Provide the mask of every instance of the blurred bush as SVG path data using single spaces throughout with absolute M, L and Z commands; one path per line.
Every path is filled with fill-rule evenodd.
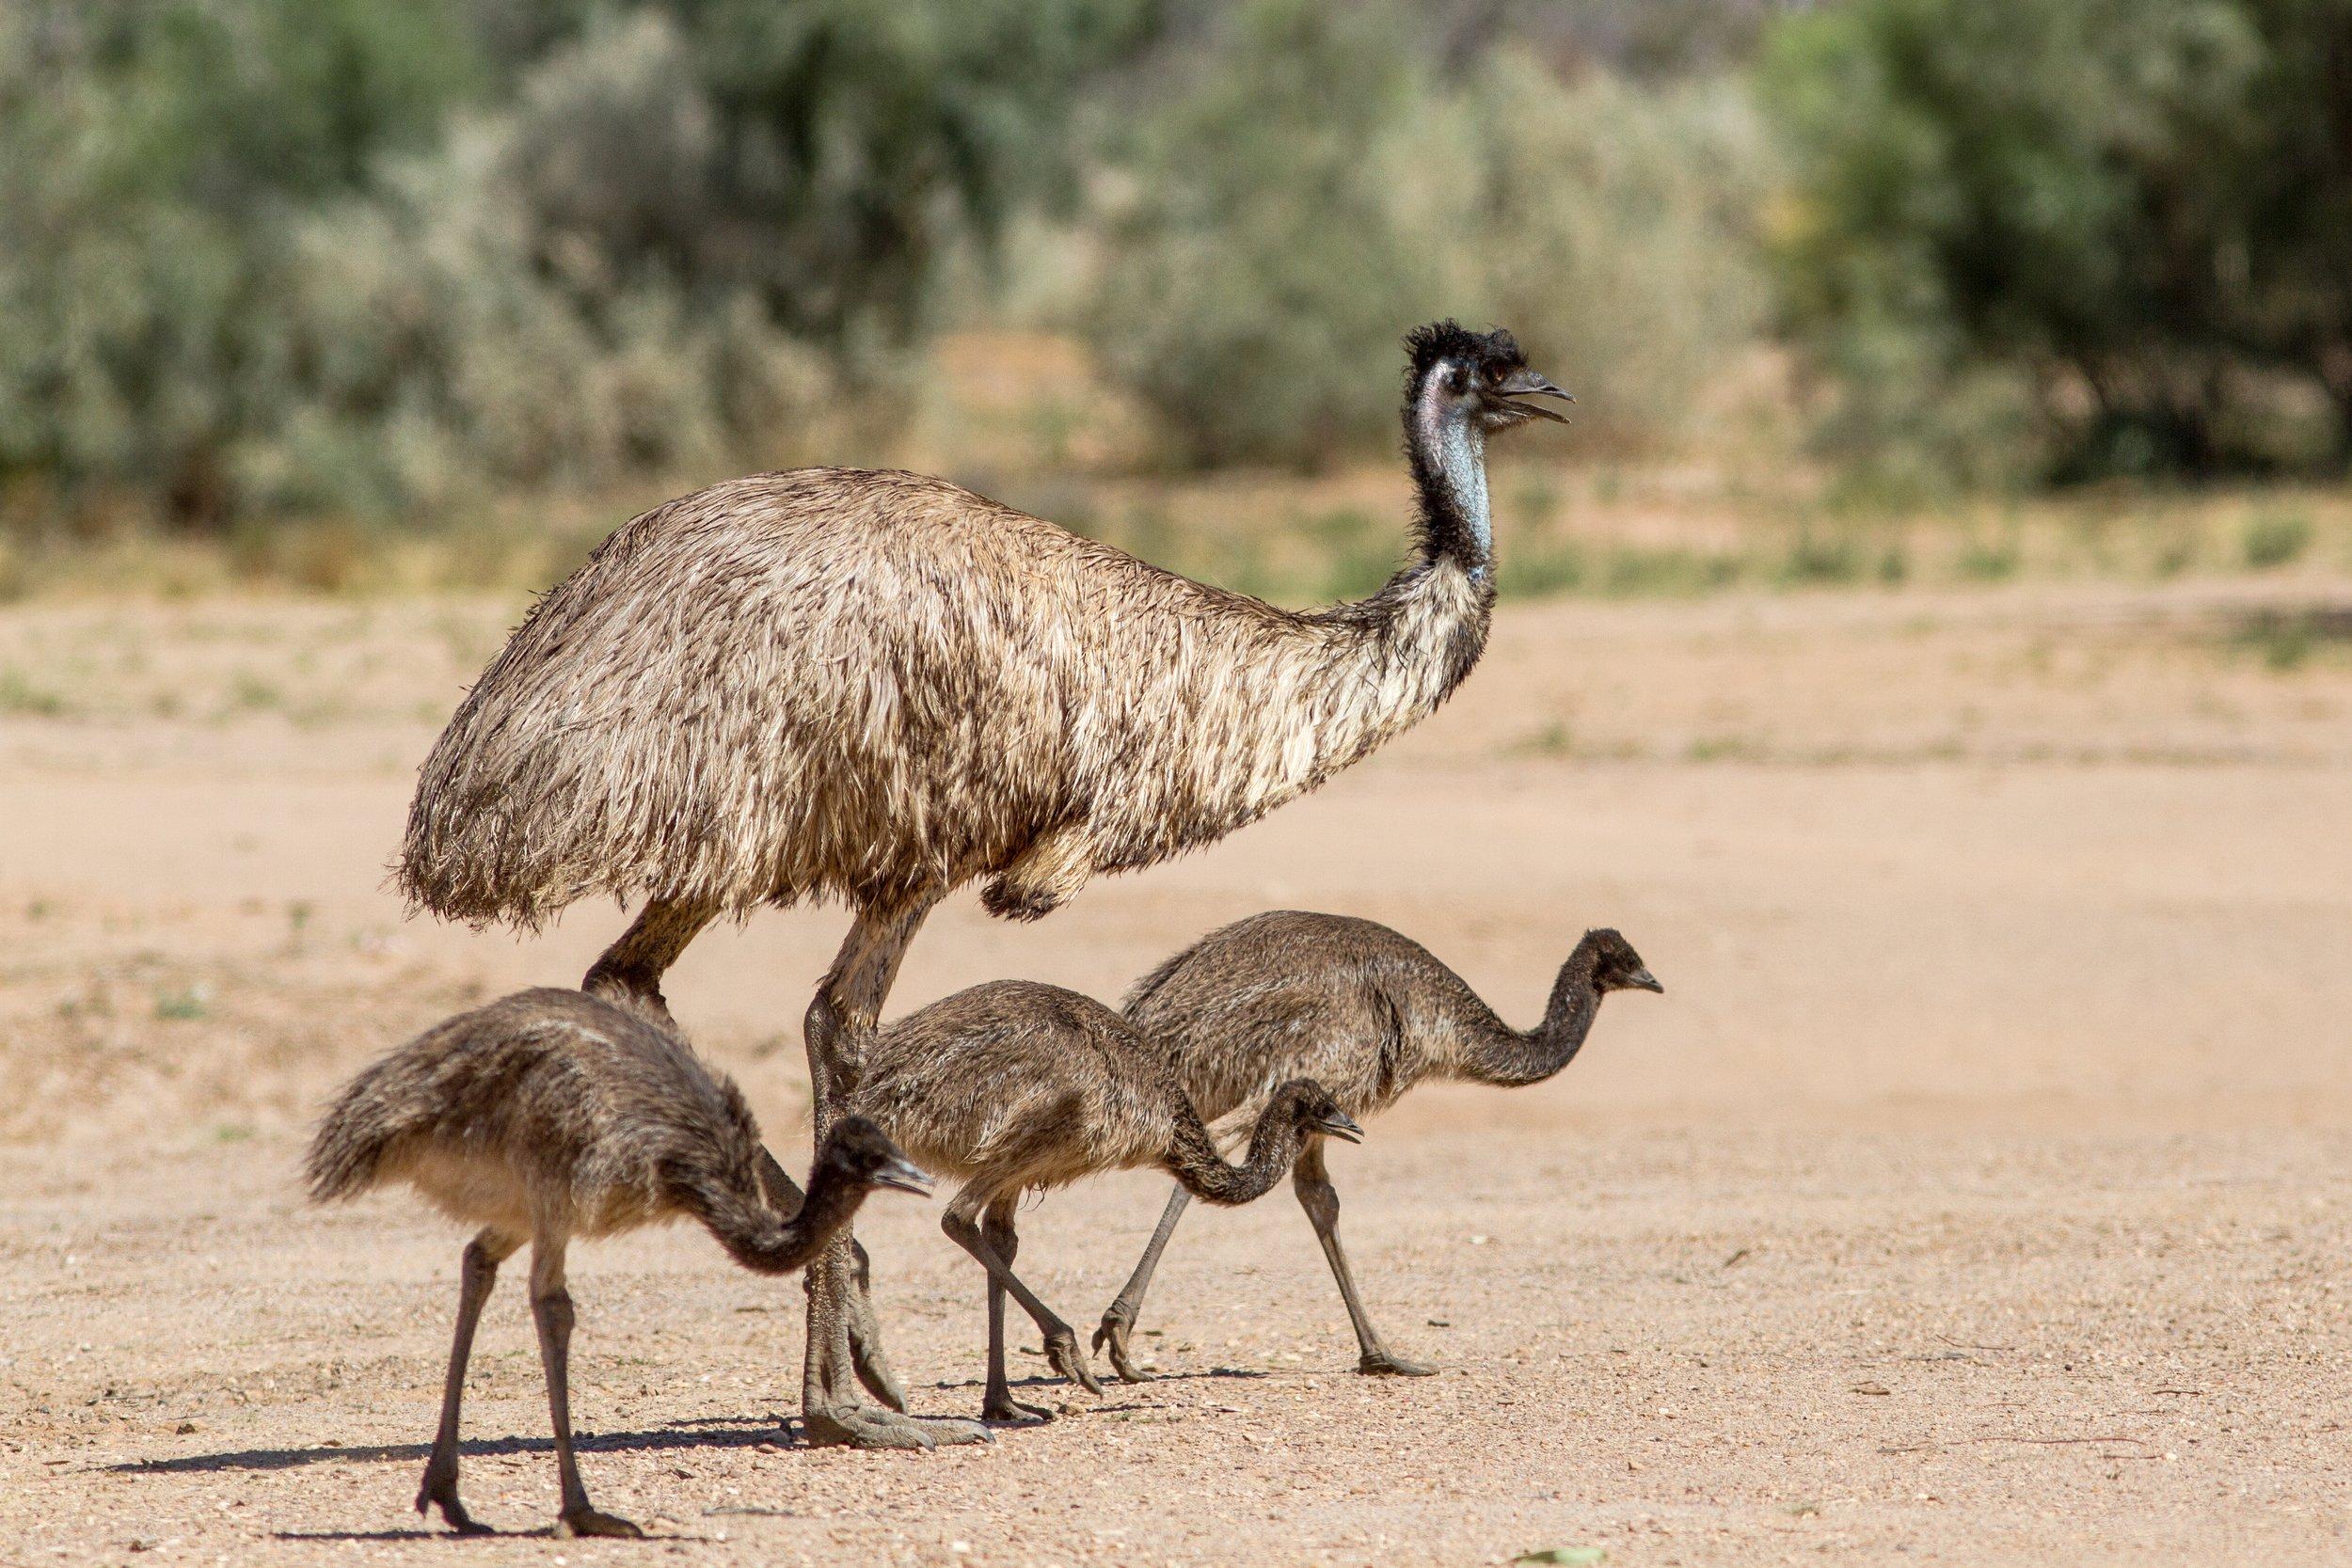
M 468 486 L 586 483 L 786 445 L 827 379 L 871 379 L 924 324 L 936 271 L 957 246 L 983 253 L 1017 205 L 1067 194 L 1073 176 L 1061 130 L 1083 78 L 1139 36 L 1146 0 L 675 0 L 628 7 L 518 0 L 20 0 L 0 10 L 0 485 L 67 503 L 119 500 L 199 526 L 269 509 L 411 510 Z
M 1443 267 L 1431 235 L 1410 232 L 1397 193 L 1413 150 L 1406 144 L 1429 94 L 1410 29 L 1383 3 L 1336 7 L 1314 0 L 1245 0 L 1112 150 L 1117 172 L 1094 295 L 1083 314 L 1089 335 L 1109 374 L 1154 414 L 1180 456 L 1200 464 L 1265 459 L 1310 466 L 1349 454 L 1390 432 L 1397 398 L 1399 336 L 1432 310 Z
M 1794 185 L 1773 214 L 1788 321 L 1827 373 L 1834 395 L 1825 433 L 1834 447 L 1915 481 L 2008 482 L 2342 463 L 2352 443 L 2352 4 L 2346 0 L 1858 0 L 1787 19 L 1772 37 L 1762 66 L 1763 99 L 1789 145 Z
M 1648 91 L 1596 67 L 1568 83 L 1508 42 L 1485 54 L 1450 87 L 1433 80 L 1418 23 L 1384 7 L 1250 0 L 1143 121 L 1124 152 L 1087 329 L 1111 374 L 1156 414 L 1181 456 L 1203 464 L 1261 459 L 1313 467 L 1394 439 L 1401 333 L 1440 313 L 1511 325 L 1547 370 L 1577 389 L 1586 436 L 1625 448 L 1667 446 L 1682 432 L 1703 381 L 1756 338 L 1767 301 L 1750 216 L 1765 186 L 1763 142 L 1739 89 L 1720 80 Z
M 1709 381 L 1758 341 L 1769 305 L 1768 282 L 1752 219 L 1771 182 L 1765 138 L 1739 85 L 1721 77 L 1641 88 L 1608 71 L 1591 69 L 1565 86 L 1526 54 L 1505 53 L 1486 62 L 1450 106 L 1456 146 L 1431 160 L 1425 173 L 1438 177 L 1421 230 L 1437 238 L 1453 273 L 1449 297 L 1467 317 L 1510 325 L 1536 363 L 1577 393 L 1581 449 L 1659 450 L 1687 436 Z

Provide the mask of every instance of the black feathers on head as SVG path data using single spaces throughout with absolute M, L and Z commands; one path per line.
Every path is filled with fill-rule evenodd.
M 1527 358 L 1510 331 L 1501 328 L 1483 334 L 1472 332 L 1454 320 L 1448 319 L 1412 329 L 1404 341 L 1408 356 L 1407 392 L 1418 387 L 1431 367 L 1442 360 L 1455 360 L 1481 370 L 1493 366 L 1506 372 L 1524 368 Z

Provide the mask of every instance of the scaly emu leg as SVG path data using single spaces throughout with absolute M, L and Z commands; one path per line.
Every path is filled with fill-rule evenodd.
M 1009 1255 L 998 1247 L 998 1237 L 1012 1238 L 1010 1199 L 991 1208 L 988 1230 L 973 1220 L 974 1202 L 960 1193 L 942 1217 L 944 1232 L 979 1261 L 990 1276 L 993 1299 L 997 1289 L 1009 1292 L 1040 1327 L 1048 1362 L 1056 1370 L 1099 1396 L 1104 1390 L 1082 1354 L 1073 1330 L 1026 1287 L 1011 1270 Z M 1013 1404 L 1007 1390 L 1005 1403 L 1042 1417 L 1048 1413 L 1037 1408 Z M 992 1328 L 1001 1323 L 997 1313 L 992 1312 Z M 1001 1366 L 993 1381 L 1001 1382 Z
M 1181 1185 L 1175 1187 L 1154 1231 L 1131 1276 L 1104 1313 L 1091 1341 L 1096 1352 L 1105 1351 L 1120 1376 L 1127 1382 L 1137 1383 L 1150 1380 L 1130 1362 L 1127 1341 L 1128 1332 L 1138 1320 L 1140 1309 L 1161 1256 L 1191 1196 Z
M 865 1248 L 851 1240 L 855 1291 L 849 1326 L 850 1348 L 857 1374 L 865 1388 L 895 1411 L 906 1412 L 907 1402 L 903 1388 L 896 1378 L 883 1351 L 870 1296 L 870 1262 Z M 797 1215 L 805 1196 L 765 1147 L 760 1149 L 762 1185 L 771 1207 L 787 1221 Z
M 993 1273 L 987 1288 L 988 1361 L 982 1415 L 984 1419 L 1013 1421 L 1025 1416 L 1051 1420 L 1052 1411 L 1014 1400 L 1010 1394 L 1006 1364 L 1004 1332 L 1007 1291 Z M 988 1206 L 981 1218 L 983 1238 L 1009 1268 L 1018 1256 L 1018 1238 L 1013 1221 L 1017 1196 L 998 1198 Z
M 716 917 L 717 908 L 706 902 L 657 899 L 648 902 L 626 932 L 599 957 L 580 983 L 583 991 L 644 1010 L 673 1030 L 677 1028 L 660 986 L 661 979 L 688 945 Z M 870 1269 L 862 1245 L 855 1250 L 857 1297 L 850 1326 L 850 1347 L 858 1376 L 869 1391 L 898 1411 L 906 1409 L 906 1399 L 882 1353 L 866 1286 Z M 802 1192 L 764 1148 L 766 1166 L 761 1175 L 771 1205 L 787 1218 L 799 1211 Z
M 676 1028 L 660 987 L 661 978 L 691 941 L 717 916 L 717 907 L 705 902 L 655 898 L 648 901 L 631 926 L 596 961 L 582 980 L 580 989 L 589 993 L 653 1013 L 665 1027 Z
M 879 1342 L 869 1307 L 861 1301 L 859 1256 L 847 1226 L 804 1274 L 809 1305 L 803 1379 L 803 1433 L 810 1445 L 844 1444 L 867 1449 L 925 1449 L 946 1443 L 990 1440 L 986 1426 L 958 1418 L 917 1418 L 866 1401 L 861 1390 L 861 1365 L 879 1365 Z M 856 1083 L 859 1052 L 875 1026 L 905 949 L 941 894 L 926 890 L 898 899 L 863 906 L 808 1011 L 805 1026 L 813 1101 L 814 1136 L 818 1143 L 828 1134 Z M 852 1326 L 863 1322 L 867 1349 L 862 1354 L 852 1350 Z
M 520 1245 L 493 1228 L 485 1228 L 464 1249 L 461 1263 L 461 1291 L 439 1423 L 415 1506 L 421 1515 L 437 1504 L 446 1522 L 460 1534 L 487 1534 L 489 1528 L 473 1521 L 457 1497 L 460 1408 L 469 1359 L 480 1314 L 492 1291 L 500 1264 Z
M 630 1521 L 595 1510 L 590 1504 L 580 1477 L 573 1446 L 568 1400 L 568 1346 L 575 1317 L 564 1276 L 564 1237 L 544 1233 L 534 1238 L 531 1284 L 532 1305 L 538 1334 L 548 1391 L 561 1491 L 560 1513 L 552 1533 L 558 1538 L 588 1536 L 642 1539 L 643 1531 Z
M 1338 1235 L 1339 1198 L 1326 1173 L 1322 1137 L 1311 1138 L 1294 1164 L 1293 1180 L 1297 1198 L 1313 1226 L 1340 1290 L 1359 1343 L 1359 1371 L 1369 1375 L 1433 1376 L 1438 1369 L 1395 1355 L 1387 1348 L 1362 1306 Z

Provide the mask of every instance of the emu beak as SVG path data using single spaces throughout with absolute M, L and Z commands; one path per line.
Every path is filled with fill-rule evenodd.
M 1663 995 L 1663 986 L 1647 968 L 1644 967 L 1626 977 L 1624 983 L 1628 988 L 1644 990 Z
M 1572 395 L 1534 371 L 1523 369 L 1513 373 L 1498 389 L 1504 399 L 1513 399 L 1540 396 L 1556 398 L 1567 403 L 1576 401 Z M 1569 422 L 1565 415 L 1551 408 L 1525 402 L 1505 402 L 1503 405 L 1515 412 L 1564 423 Z
M 870 1177 L 872 1185 L 908 1192 L 919 1196 L 928 1196 L 931 1194 L 933 1179 L 926 1172 L 903 1157 L 894 1157 Z
M 1319 1119 L 1318 1130 L 1327 1135 L 1337 1137 L 1351 1143 L 1361 1143 L 1364 1129 L 1343 1112 L 1335 1112 L 1328 1117 Z

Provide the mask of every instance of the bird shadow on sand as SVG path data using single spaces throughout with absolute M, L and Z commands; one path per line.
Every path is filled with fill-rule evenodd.
M 426 1528 L 365 1530 L 281 1530 L 269 1532 L 269 1539 L 281 1542 L 339 1543 L 372 1543 L 444 1542 L 454 1544 L 502 1540 L 554 1539 L 551 1527 L 542 1526 L 512 1530 L 487 1528 L 467 1535 L 453 1530 Z M 648 1542 L 662 1544 L 714 1544 L 723 1538 L 705 1534 L 654 1530 L 645 1537 Z M 778 1516 L 791 1516 L 786 1510 L 743 1512 L 772 1513 Z
M 421 1462 L 429 1453 L 429 1444 L 326 1446 L 295 1449 L 257 1449 L 168 1458 L 126 1461 L 103 1467 L 108 1472 L 146 1474 L 280 1470 L 325 1463 Z M 707 1418 L 684 1420 L 660 1430 L 575 1435 L 579 1452 L 688 1450 L 771 1446 L 800 1447 L 797 1424 L 788 1432 L 772 1419 Z M 552 1453 L 551 1438 L 517 1436 L 463 1442 L 459 1452 L 465 1457 Z

